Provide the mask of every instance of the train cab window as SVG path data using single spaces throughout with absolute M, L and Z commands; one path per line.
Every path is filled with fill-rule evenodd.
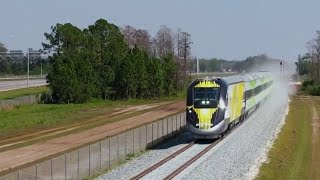
M 194 91 L 195 96 L 194 97 L 196 98 L 194 98 L 196 101 L 201 100 L 206 98 L 206 89 L 204 88 L 199 88 L 195 89 L 195 93 Z
M 194 91 L 194 107 L 199 108 L 203 107 L 205 108 L 212 107 L 216 108 L 218 106 L 220 90 L 219 88 L 195 88 Z

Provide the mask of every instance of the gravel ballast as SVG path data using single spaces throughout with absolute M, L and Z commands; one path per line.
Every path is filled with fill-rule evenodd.
M 134 158 L 130 161 L 115 168 L 103 175 L 98 177 L 97 179 L 100 180 L 114 180 L 129 179 L 129 178 L 134 176 L 140 172 L 158 162 L 173 153 L 189 143 L 192 137 L 187 133 L 180 135 L 173 139 L 171 139 L 164 143 L 143 154 L 142 156 L 135 158 Z
M 266 159 L 267 152 L 276 136 L 283 124 L 285 115 L 288 107 L 288 89 L 281 84 L 275 83 L 273 93 L 267 101 L 240 126 L 208 152 L 178 175 L 175 179 L 253 179 L 257 173 L 260 166 Z M 186 135 L 182 135 L 177 138 L 168 142 L 161 147 L 155 149 L 115 169 L 97 178 L 100 180 L 109 179 L 127 179 L 133 176 L 164 158 L 185 145 L 190 136 Z M 191 158 L 191 156 L 181 155 L 170 161 L 155 171 L 146 176 L 145 179 L 161 179 L 166 175 L 175 169 L 184 162 Z M 204 144 L 196 144 L 191 148 L 196 149 L 204 148 Z M 197 150 L 191 151 L 185 153 L 193 154 Z

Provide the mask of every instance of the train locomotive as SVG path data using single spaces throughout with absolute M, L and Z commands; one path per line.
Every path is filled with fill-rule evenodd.
M 218 138 L 224 134 L 229 129 L 233 128 L 236 124 L 240 122 L 257 109 L 262 102 L 264 102 L 271 92 L 273 84 L 273 78 L 271 72 L 259 72 L 255 73 L 251 73 L 219 78 L 214 77 L 197 79 L 190 84 L 187 90 L 187 101 L 186 116 L 187 128 L 189 132 L 193 133 L 194 137 L 200 139 L 211 139 Z

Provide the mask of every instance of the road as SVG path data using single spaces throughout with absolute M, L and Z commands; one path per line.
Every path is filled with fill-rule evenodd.
M 16 89 L 26 88 L 27 86 L 27 80 L 14 80 L 12 81 L 0 81 L 0 92 L 2 91 L 6 91 Z M 29 82 L 29 87 L 33 87 L 38 86 L 45 85 L 47 84 L 45 79 L 30 79 Z

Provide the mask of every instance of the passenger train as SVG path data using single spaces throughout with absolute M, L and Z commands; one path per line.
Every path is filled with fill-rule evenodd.
M 268 96 L 271 92 L 273 84 L 273 78 L 271 72 L 258 72 L 256 73 L 252 73 L 219 78 L 212 77 L 210 78 L 201 78 L 194 81 L 190 84 L 187 90 L 187 100 L 186 117 L 188 131 L 192 132 L 195 138 L 209 139 L 221 137 L 227 130 L 232 128 L 234 125 L 243 120 L 250 114 L 256 110 L 259 106 Z

